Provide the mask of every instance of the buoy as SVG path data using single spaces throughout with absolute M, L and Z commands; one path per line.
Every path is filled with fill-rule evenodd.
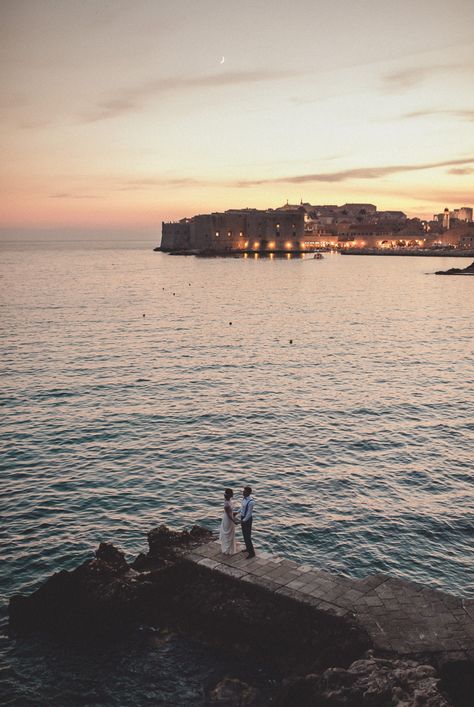
M 142 316 L 145 317 L 146 316 L 144 312 Z
M 232 322 L 229 322 L 229 325 L 232 326 Z
M 291 345 L 293 343 L 293 339 L 290 339 L 289 342 Z
M 173 296 L 175 296 L 176 293 L 173 292 Z

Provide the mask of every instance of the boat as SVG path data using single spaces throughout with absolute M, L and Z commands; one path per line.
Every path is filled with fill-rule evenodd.
M 323 257 L 324 257 L 322 253 L 318 252 L 314 254 L 314 259 L 323 259 Z

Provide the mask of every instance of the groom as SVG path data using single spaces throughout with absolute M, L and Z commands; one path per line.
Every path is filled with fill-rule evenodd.
M 251 538 L 253 509 L 254 507 L 254 500 L 251 495 L 252 494 L 252 490 L 250 486 L 246 486 L 243 490 L 243 498 L 241 506 L 241 522 L 242 532 L 245 544 L 246 545 L 247 559 L 255 558 L 255 553 Z

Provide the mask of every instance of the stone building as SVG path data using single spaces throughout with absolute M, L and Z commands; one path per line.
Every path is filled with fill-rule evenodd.
M 199 215 L 176 222 L 162 224 L 162 234 L 161 249 L 165 251 L 183 251 L 227 253 L 245 251 L 262 252 L 283 251 L 287 252 L 304 250 L 304 210 L 297 208 L 281 210 L 233 209 L 222 212 Z

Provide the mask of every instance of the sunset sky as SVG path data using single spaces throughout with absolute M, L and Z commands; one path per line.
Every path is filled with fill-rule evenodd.
M 362 201 L 424 217 L 444 209 L 474 205 L 474 3 L 470 0 L 293 0 L 198 0 L 2 0 L 0 7 L 0 56 L 2 91 L 1 130 L 2 157 L 0 226 L 4 234 L 55 229 L 65 233 L 112 232 L 159 234 L 161 221 L 231 207 L 273 207 L 302 200 L 317 204 Z

